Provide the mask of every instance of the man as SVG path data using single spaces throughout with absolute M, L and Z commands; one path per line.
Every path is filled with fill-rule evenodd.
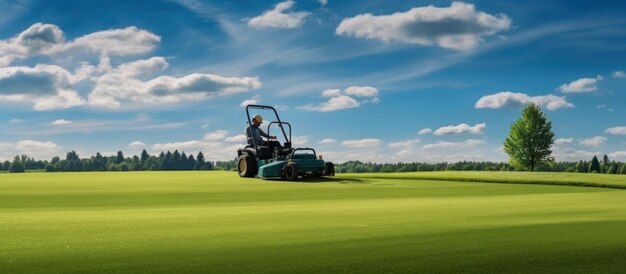
M 267 146 L 272 147 L 281 148 L 280 142 L 276 141 L 265 141 L 262 137 L 270 139 L 276 139 L 276 136 L 271 136 L 265 133 L 260 127 L 263 122 L 262 116 L 258 114 L 254 114 L 252 121 L 252 126 L 246 128 L 246 134 L 247 140 L 249 145 L 253 145 L 253 140 L 257 140 L 256 141 L 257 146 Z

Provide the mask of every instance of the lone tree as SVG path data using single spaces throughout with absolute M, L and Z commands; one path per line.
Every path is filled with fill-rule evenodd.
M 530 104 L 522 110 L 522 117 L 511 126 L 510 132 L 504 143 L 504 150 L 509 156 L 511 165 L 517 168 L 525 168 L 534 171 L 537 166 L 551 159 L 550 156 L 552 152 L 551 147 L 554 141 L 554 135 L 551 129 L 552 127 L 551 122 L 536 104 Z

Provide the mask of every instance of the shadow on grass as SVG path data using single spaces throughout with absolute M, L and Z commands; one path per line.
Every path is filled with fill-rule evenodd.
M 326 177 L 318 177 L 314 178 L 301 178 L 293 181 L 281 179 L 265 179 L 271 181 L 283 182 L 288 183 L 327 183 L 350 184 L 371 184 L 368 180 L 357 178 L 346 178 Z

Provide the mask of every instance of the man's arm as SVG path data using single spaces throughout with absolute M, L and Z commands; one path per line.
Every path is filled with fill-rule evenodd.
M 272 138 L 276 138 L 275 136 L 271 136 L 267 134 L 261 129 L 259 127 L 259 131 L 261 136 L 269 139 Z
M 251 145 L 253 144 L 253 140 L 251 128 L 249 127 L 247 127 L 246 130 L 245 129 L 248 144 Z

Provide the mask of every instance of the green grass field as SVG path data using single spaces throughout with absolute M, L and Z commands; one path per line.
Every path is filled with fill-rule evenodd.
M 421 174 L 403 174 L 404 179 L 376 178 L 372 175 L 341 175 L 334 179 L 298 183 L 238 178 L 235 172 L 129 172 L 125 173 L 48 173 L 0 174 L 0 273 L 110 272 L 318 272 L 483 272 L 622 273 L 626 266 L 626 189 L 528 184 L 501 184 L 446 181 L 445 176 L 497 178 L 497 173 L 449 173 L 436 180 L 416 180 Z M 547 183 L 560 180 L 562 175 L 573 176 L 562 180 L 604 184 L 624 183 L 624 176 L 595 176 L 591 174 L 550 174 Z M 540 180 L 545 174 L 499 173 L 503 180 Z

